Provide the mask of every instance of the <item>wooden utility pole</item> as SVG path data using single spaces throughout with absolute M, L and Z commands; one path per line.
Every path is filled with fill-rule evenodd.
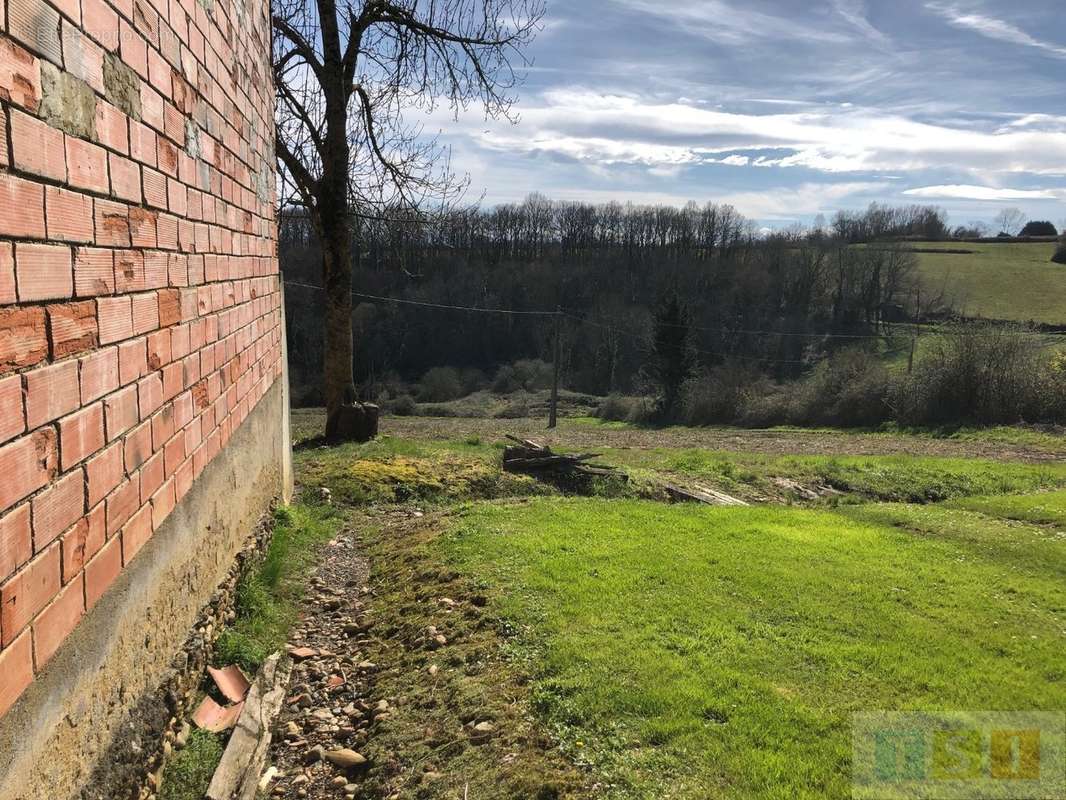
M 554 335 L 553 380 L 551 393 L 549 423 L 547 428 L 554 429 L 557 425 L 557 411 L 560 369 L 561 351 L 560 334 L 561 336 L 561 310 L 558 306 L 554 318 Z

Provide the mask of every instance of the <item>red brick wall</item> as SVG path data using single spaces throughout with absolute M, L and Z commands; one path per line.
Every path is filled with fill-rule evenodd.
M 281 372 L 280 292 L 273 207 L 273 97 L 269 69 L 269 31 L 266 0 L 6 0 L 0 0 L 0 716 L 9 709 L 70 633 L 173 510 Z

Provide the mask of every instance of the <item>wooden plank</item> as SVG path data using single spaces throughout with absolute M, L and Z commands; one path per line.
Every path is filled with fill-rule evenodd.
M 248 693 L 243 710 L 206 794 L 207 800 L 252 800 L 255 796 L 260 775 L 264 765 L 271 738 L 271 725 L 282 704 L 291 669 L 290 661 L 279 667 L 280 653 L 276 653 L 267 659 Z

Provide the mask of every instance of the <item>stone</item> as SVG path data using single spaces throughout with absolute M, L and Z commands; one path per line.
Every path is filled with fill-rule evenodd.
M 62 71 L 46 61 L 41 61 L 42 98 L 39 113 L 42 119 L 51 126 L 59 129 L 72 136 L 92 140 L 96 139 L 95 121 L 96 117 L 96 96 L 90 86 L 70 73 Z
M 343 769 L 352 769 L 363 766 L 367 763 L 367 759 L 361 754 L 349 749 L 346 748 L 327 752 L 324 757 L 333 765 Z
M 320 745 L 314 747 L 305 754 L 303 760 L 305 764 L 309 765 L 317 763 L 323 760 L 326 756 L 324 748 Z
M 141 85 L 140 78 L 133 69 L 126 64 L 115 54 L 107 52 L 104 58 L 103 73 L 106 99 L 124 113 L 137 121 L 141 121 Z

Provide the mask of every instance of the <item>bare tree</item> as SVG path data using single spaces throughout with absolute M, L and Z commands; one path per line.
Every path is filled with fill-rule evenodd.
M 443 206 L 461 196 L 468 182 L 452 173 L 447 149 L 424 129 L 433 114 L 446 107 L 454 117 L 472 105 L 482 106 L 487 117 L 512 119 L 513 91 L 521 79 L 515 67 L 525 66 L 523 51 L 537 32 L 544 10 L 543 0 L 273 0 L 273 68 L 277 94 L 276 145 L 282 184 L 281 204 L 305 206 L 322 245 L 325 294 L 325 350 L 323 384 L 327 413 L 326 436 L 332 439 L 365 437 L 365 414 L 356 401 L 353 377 L 352 306 L 352 244 L 360 220 L 386 218 L 396 210 L 424 209 L 431 204 Z
M 1008 208 L 1003 210 L 994 218 L 994 222 L 1000 233 L 1015 236 L 1021 229 L 1025 222 L 1025 214 L 1016 208 Z

